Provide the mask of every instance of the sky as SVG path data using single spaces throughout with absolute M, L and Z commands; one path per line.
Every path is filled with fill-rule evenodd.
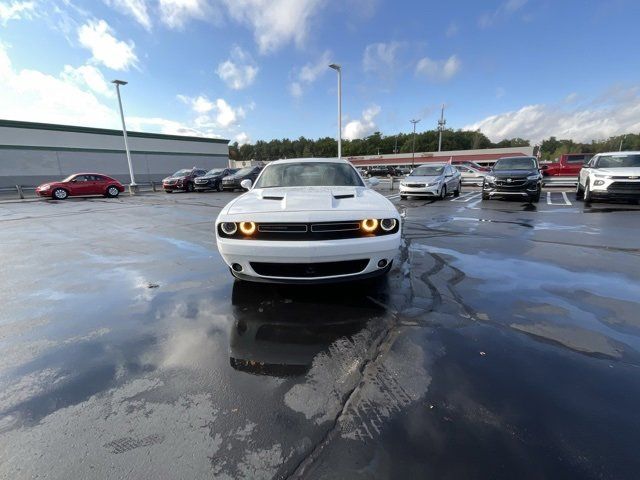
M 418 130 L 434 129 L 443 103 L 448 128 L 480 130 L 494 141 L 518 136 L 537 142 L 552 135 L 582 142 L 640 130 L 640 1 L 629 0 L 249 0 L 0 0 L 0 118 L 120 129 L 113 79 L 129 81 L 121 90 L 128 130 L 219 137 L 243 143 L 280 138 L 337 136 L 337 74 L 327 66 L 332 62 L 342 65 L 343 138 L 362 138 L 378 130 L 386 135 L 411 131 L 410 119 L 420 119 Z

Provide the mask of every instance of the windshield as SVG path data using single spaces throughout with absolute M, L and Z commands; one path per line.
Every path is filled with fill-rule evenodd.
M 416 168 L 411 172 L 409 176 L 435 176 L 442 175 L 444 170 L 444 166 L 440 165 L 436 165 L 432 166 L 420 166 Z
M 252 172 L 255 169 L 252 167 L 247 167 L 239 170 L 235 173 L 233 175 L 243 176 L 248 174 Z
M 636 154 L 632 155 L 625 155 L 621 154 L 619 155 L 608 155 L 600 157 L 597 162 L 597 168 L 621 168 L 640 167 L 640 155 Z
M 190 174 L 191 172 L 191 170 L 187 169 L 181 169 L 183 170 L 179 170 L 172 175 L 173 177 L 186 176 Z
M 364 186 L 359 176 L 354 169 L 349 164 L 330 162 L 302 162 L 300 163 L 288 163 L 272 165 L 266 167 L 256 184 L 256 188 L 286 187 L 307 186 Z
M 62 182 L 68 182 L 72 180 L 76 175 L 77 174 L 74 174 L 70 175 L 62 180 Z
M 224 171 L 224 169 L 220 168 L 215 168 L 217 169 L 212 169 L 207 172 L 206 175 L 215 175 L 220 173 Z
M 523 158 L 511 158 L 499 159 L 494 166 L 494 171 L 509 170 L 533 170 L 537 168 L 535 159 L 525 157 Z

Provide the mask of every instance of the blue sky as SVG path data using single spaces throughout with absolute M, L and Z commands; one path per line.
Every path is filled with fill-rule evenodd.
M 446 116 L 449 127 L 480 129 L 492 139 L 519 136 L 537 141 L 551 135 L 585 141 L 640 129 L 640 29 L 640 3 L 636 0 L 452 0 L 447 2 L 362 0 L 0 0 L 0 118 L 118 128 L 117 106 L 110 80 L 118 77 L 131 82 L 122 89 L 128 128 L 137 130 L 218 136 L 242 142 L 262 139 L 331 136 L 336 135 L 336 75 L 327 65 L 333 61 L 343 65 L 343 136 L 355 139 L 379 130 L 386 134 L 410 130 L 410 118 L 421 118 L 420 129 L 434 128 L 441 103 L 447 104 Z

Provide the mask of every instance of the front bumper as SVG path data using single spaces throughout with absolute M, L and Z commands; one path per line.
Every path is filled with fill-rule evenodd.
M 203 190 L 215 188 L 216 184 L 217 183 L 213 180 L 209 180 L 204 183 L 200 183 L 197 181 L 194 182 L 194 188 L 197 190 Z
M 218 249 L 224 261 L 232 270 L 234 276 L 247 280 L 283 283 L 319 283 L 352 280 L 384 273 L 399 250 L 400 242 L 400 231 L 394 234 L 375 237 L 317 241 L 277 241 L 228 239 L 217 236 Z M 301 277 L 297 276 L 261 275 L 254 270 L 251 263 L 290 264 L 317 264 L 367 259 L 368 261 L 360 271 L 345 274 Z M 236 271 L 231 267 L 235 264 L 241 265 L 242 271 Z M 384 267 L 379 267 L 378 263 L 382 260 L 386 261 Z
M 36 189 L 35 192 L 37 196 L 42 197 L 51 197 L 52 195 L 52 191 L 51 189 L 43 190 Z
M 640 179 L 603 179 L 597 178 L 592 180 L 590 185 L 591 195 L 598 198 L 638 199 L 640 199 Z M 596 183 L 601 183 L 600 185 L 596 185 Z
M 426 186 L 415 186 L 403 185 L 401 182 L 400 187 L 400 194 L 403 195 L 426 196 L 435 197 L 440 195 L 441 184 L 438 184 Z
M 224 182 L 223 180 L 222 184 L 222 188 L 225 189 L 238 189 L 242 188 L 240 184 L 240 182 L 232 181 L 234 182 Z
M 185 190 L 186 188 L 184 184 L 167 184 L 163 183 L 163 189 L 167 191 Z
M 528 180 L 520 184 L 508 185 L 503 182 L 499 183 L 495 182 L 489 182 L 485 180 L 483 184 L 483 194 L 486 194 L 490 196 L 503 197 L 527 197 L 536 195 L 541 187 L 541 180 Z

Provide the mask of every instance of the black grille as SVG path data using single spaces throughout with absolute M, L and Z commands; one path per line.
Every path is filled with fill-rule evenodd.
M 293 264 L 285 263 L 250 262 L 251 268 L 258 274 L 262 276 L 277 277 L 285 277 L 312 278 L 341 275 L 355 274 L 364 270 L 369 263 L 368 259 L 353 260 L 334 262 L 312 263 L 297 263 Z
M 422 188 L 426 186 L 426 184 L 420 183 L 407 183 L 406 186 L 412 188 Z
M 611 193 L 630 194 L 640 194 L 640 182 L 617 182 L 619 181 L 611 183 L 606 190 Z
M 367 233 L 362 231 L 360 227 L 360 221 L 354 220 L 355 221 L 339 222 L 299 223 L 258 223 L 256 233 L 250 236 L 245 236 L 238 230 L 234 235 L 227 235 L 218 226 L 218 232 L 221 237 L 240 239 L 263 240 L 308 241 L 333 240 L 379 236 L 397 233 L 399 229 L 399 222 L 396 222 L 395 228 L 388 232 L 383 231 L 380 227 L 373 233 Z
M 503 187 L 520 187 L 525 185 L 527 181 L 526 179 L 518 179 L 514 178 L 511 182 L 506 181 L 508 180 L 502 179 L 496 180 L 496 185 Z

